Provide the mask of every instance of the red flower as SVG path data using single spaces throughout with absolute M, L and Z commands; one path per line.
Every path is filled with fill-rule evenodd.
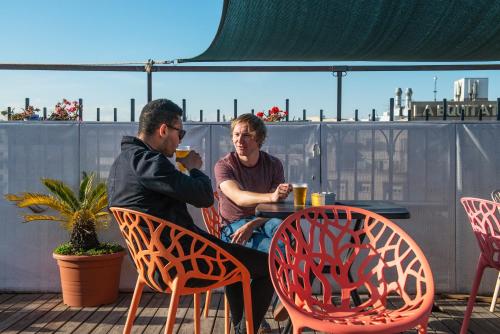
M 269 112 L 272 114 L 276 114 L 280 112 L 280 111 L 279 107 L 275 106 L 271 108 Z
M 258 112 L 256 115 L 257 117 L 262 118 L 264 117 L 264 112 Z

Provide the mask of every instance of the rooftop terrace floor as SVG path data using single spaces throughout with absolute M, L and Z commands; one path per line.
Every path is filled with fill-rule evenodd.
M 0 298 L 0 333 L 122 333 L 132 293 L 121 293 L 116 303 L 100 307 L 78 308 L 71 308 L 64 305 L 60 294 L 17 294 L 1 293 Z M 169 295 L 152 293 L 144 293 L 132 333 L 163 333 L 167 311 Z M 436 304 L 439 309 L 432 313 L 429 323 L 428 333 L 459 333 L 461 323 L 465 308 L 465 301 L 461 300 L 450 299 L 444 296 L 436 296 Z M 470 333 L 500 333 L 500 306 L 495 313 L 488 312 L 489 304 L 482 302 L 476 302 L 470 325 Z M 208 318 L 202 317 L 201 324 L 202 333 L 224 333 L 223 302 L 222 293 L 214 293 Z M 177 320 L 173 333 L 193 333 L 193 299 L 191 295 L 181 298 L 177 315 Z M 280 333 L 285 324 L 274 321 L 269 310 L 267 316 L 274 333 Z M 415 333 L 415 330 L 407 333 Z

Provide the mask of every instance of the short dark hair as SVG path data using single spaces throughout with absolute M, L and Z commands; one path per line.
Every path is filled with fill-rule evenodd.
M 232 120 L 231 125 L 231 136 L 233 132 L 236 125 L 240 123 L 246 123 L 248 126 L 250 131 L 261 148 L 266 138 L 267 134 L 266 126 L 262 119 L 250 113 L 246 113 L 239 116 L 235 119 Z
M 150 102 L 145 105 L 141 112 L 139 120 L 139 125 L 138 134 L 152 135 L 163 123 L 172 124 L 172 122 L 179 119 L 183 115 L 183 110 L 176 104 L 170 100 L 166 99 L 158 99 Z

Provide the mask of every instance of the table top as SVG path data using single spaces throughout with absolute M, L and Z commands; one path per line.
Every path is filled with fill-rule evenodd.
M 381 215 L 382 216 L 389 219 L 410 219 L 410 213 L 406 207 L 397 204 L 391 201 L 381 200 L 341 200 L 335 202 L 335 205 L 342 205 L 356 207 L 371 211 Z M 286 202 L 274 203 L 265 203 L 257 205 L 256 210 L 256 217 L 273 218 L 277 218 L 284 219 L 293 213 L 304 208 L 301 207 L 295 207 L 291 201 L 284 201 Z M 307 203 L 306 207 L 310 207 L 310 203 Z

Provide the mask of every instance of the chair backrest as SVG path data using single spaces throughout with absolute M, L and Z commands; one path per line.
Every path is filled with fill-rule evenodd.
M 434 292 L 433 276 L 429 265 L 423 253 L 415 242 L 395 224 L 381 216 L 366 210 L 352 207 L 331 205 L 304 209 L 286 218 L 278 229 L 271 243 L 269 263 L 272 281 L 281 300 L 300 312 L 319 317 L 323 315 L 337 313 L 342 323 L 342 312 L 354 312 L 369 315 L 372 309 L 387 305 L 388 295 L 399 295 L 406 309 L 426 307 L 431 311 Z M 370 292 L 366 297 L 362 295 L 362 303 L 357 307 L 350 302 L 350 295 L 353 290 L 362 288 Z M 315 281 L 321 285 L 321 296 L 313 296 L 312 285 Z M 340 293 L 340 297 L 336 297 L 335 293 Z
M 492 190 L 491 197 L 494 202 L 499 202 L 500 204 L 500 189 L 497 189 L 493 191 Z
M 214 204 L 207 208 L 201 208 L 203 218 L 207 231 L 214 236 L 220 238 L 221 232 L 221 228 L 222 220 L 220 216 L 218 207 L 219 201 L 219 197 L 217 193 L 218 192 L 214 192 Z
M 160 292 L 172 292 L 176 280 L 177 287 L 183 288 L 183 294 L 187 294 L 206 291 L 208 286 L 212 289 L 240 281 L 242 276 L 249 275 L 247 270 L 239 261 L 226 251 L 207 239 L 193 232 L 167 221 L 153 216 L 129 209 L 113 207 L 110 209 L 119 225 L 121 233 L 125 239 L 130 254 L 135 264 L 140 279 L 153 289 Z M 189 287 L 192 286 L 204 287 L 200 289 Z
M 477 198 L 465 197 L 460 200 L 466 212 L 480 248 L 482 256 L 489 264 L 492 267 L 500 270 L 500 202 L 495 202 Z

